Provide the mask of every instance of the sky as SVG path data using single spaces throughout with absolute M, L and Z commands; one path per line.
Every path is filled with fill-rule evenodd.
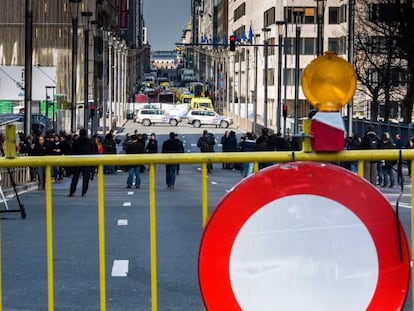
M 148 28 L 148 39 L 152 50 L 175 50 L 175 43 L 180 42 L 183 31 L 190 20 L 191 16 L 191 0 L 144 0 L 143 6 L 145 26 Z

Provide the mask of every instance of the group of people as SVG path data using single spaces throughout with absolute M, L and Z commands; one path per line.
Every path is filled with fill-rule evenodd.
M 51 131 L 45 135 L 41 134 L 36 137 L 20 135 L 20 140 L 16 151 L 21 155 L 36 156 L 59 155 L 110 154 L 117 154 L 117 146 L 120 142 L 112 130 L 103 137 L 96 135 L 89 139 L 86 130 L 82 129 L 77 133 L 73 132 L 69 134 L 63 132 L 57 133 Z M 260 137 L 249 131 L 238 140 L 235 132 L 231 130 L 226 130 L 221 138 L 222 152 L 284 151 L 293 151 L 300 150 L 300 142 L 290 132 L 285 139 L 279 134 L 270 134 L 268 128 L 263 128 Z M 410 137 L 408 144 L 403 143 L 398 133 L 393 140 L 389 132 L 384 132 L 380 137 L 375 131 L 374 127 L 369 124 L 368 129 L 363 137 L 355 134 L 346 141 L 346 149 L 350 150 L 373 149 L 379 149 L 414 148 L 414 137 Z M 364 161 L 364 178 L 373 184 L 385 187 L 395 187 L 394 165 L 398 164 L 396 160 L 384 160 L 382 161 Z M 82 196 L 86 195 L 88 188 L 89 181 L 93 179 L 97 167 L 62 167 L 58 166 L 52 168 L 52 176 L 55 182 L 59 182 L 65 177 L 73 176 L 68 196 L 74 196 L 80 175 L 82 174 Z M 128 154 L 159 153 L 159 147 L 156 134 L 152 133 L 149 137 L 135 130 L 133 135 L 126 134 L 123 146 L 123 151 Z M 176 133 L 170 131 L 168 138 L 161 144 L 161 153 L 184 153 L 184 145 Z M 140 188 L 141 184 L 140 174 L 146 170 L 144 163 L 125 167 L 128 174 L 126 182 L 127 188 Z M 217 141 L 214 135 L 205 129 L 197 141 L 197 146 L 201 152 L 214 152 Z M 247 177 L 253 173 L 253 162 L 245 163 L 222 163 L 222 169 L 241 170 L 243 176 Z M 167 164 L 166 169 L 166 185 L 168 189 L 174 189 L 176 177 L 179 173 L 180 164 Z M 31 170 L 32 180 L 37 179 L 39 190 L 45 190 L 45 167 L 38 167 Z M 104 174 L 116 173 L 116 166 L 105 166 Z M 352 172 L 357 172 L 357 162 L 351 162 L 348 167 Z M 274 163 L 259 163 L 259 170 L 272 164 Z M 210 174 L 213 169 L 212 163 L 207 163 L 207 169 Z M 412 174 L 410 162 L 408 168 L 408 175 Z
M 226 130 L 221 139 L 222 149 L 223 152 L 242 152 L 265 151 L 296 151 L 300 150 L 300 143 L 296 137 L 294 137 L 292 133 L 288 133 L 287 137 L 283 138 L 281 134 L 271 134 L 267 128 L 263 128 L 260 136 L 256 136 L 253 132 L 248 132 L 240 138 L 240 141 L 237 141 L 236 132 Z M 223 163 L 223 169 L 234 169 L 241 170 L 243 176 L 247 177 L 253 173 L 253 162 L 249 162 L 245 163 Z M 260 163 L 258 168 L 262 169 L 274 163 Z
M 91 138 L 89 138 L 85 129 L 80 129 L 79 133 L 73 132 L 67 134 L 63 131 L 58 133 L 51 131 L 34 136 L 31 135 L 26 137 L 22 134 L 19 135 L 19 142 L 17 146 L 17 151 L 19 155 L 34 156 L 61 155 L 109 154 L 117 154 L 115 133 L 111 130 L 103 139 L 100 135 L 95 135 Z M 68 196 L 72 198 L 75 194 L 80 175 L 82 174 L 82 196 L 85 196 L 88 190 L 89 180 L 93 179 L 96 167 L 88 167 L 82 166 L 68 167 L 56 166 L 52 168 L 52 177 L 55 182 L 59 182 L 65 177 L 72 177 L 70 188 Z M 31 169 L 31 180 L 37 180 L 38 186 L 38 190 L 45 190 L 45 167 L 37 167 Z M 107 172 L 110 173 L 113 168 L 108 168 Z
M 394 140 L 389 132 L 385 132 L 381 135 L 378 135 L 373 126 L 369 125 L 363 137 L 361 137 L 357 134 L 354 134 L 351 138 L 347 140 L 346 149 L 351 150 L 387 149 L 393 149 L 414 148 L 414 137 L 411 137 L 407 145 L 402 142 L 400 134 L 396 134 Z M 391 188 L 395 186 L 395 179 L 394 168 L 397 163 L 397 160 L 384 160 L 380 161 L 364 161 L 364 178 L 374 185 Z M 350 165 L 350 170 L 356 173 L 357 171 L 357 162 L 352 162 Z M 409 167 L 409 176 L 410 174 L 410 164 Z
M 155 133 L 151 133 L 149 140 L 146 134 L 141 134 L 136 131 L 131 135 L 127 134 L 123 148 L 126 154 L 158 153 L 159 149 L 158 145 L 158 141 Z M 184 153 L 184 147 L 183 142 L 179 139 L 178 134 L 171 132 L 169 134 L 169 138 L 163 142 L 161 152 L 164 153 Z M 128 167 L 127 188 L 132 188 L 133 184 L 136 188 L 140 188 L 141 181 L 140 174 L 142 172 L 147 168 L 142 164 L 137 164 Z M 166 184 L 168 189 L 174 189 L 176 176 L 179 172 L 179 165 L 175 164 L 168 164 L 166 167 Z

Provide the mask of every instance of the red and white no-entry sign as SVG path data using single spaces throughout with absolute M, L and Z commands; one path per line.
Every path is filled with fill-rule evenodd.
M 409 281 L 409 252 L 406 238 L 400 223 L 398 231 L 396 216 L 388 201 L 376 188 L 347 170 L 330 164 L 296 162 L 272 166 L 257 173 L 242 181 L 221 200 L 208 222 L 201 243 L 199 255 L 199 283 L 206 308 L 210 311 L 237 310 L 249 311 L 286 310 L 328 311 L 335 310 L 400 310 L 405 302 Z

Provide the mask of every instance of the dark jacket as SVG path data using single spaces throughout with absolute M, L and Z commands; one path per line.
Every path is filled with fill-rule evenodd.
M 127 144 L 125 149 L 126 154 L 138 154 L 146 152 L 143 146 L 139 141 L 135 140 L 128 144 Z
M 145 148 L 148 153 L 157 153 L 158 151 L 158 141 L 154 139 L 149 139 L 148 143 L 147 144 L 146 148 Z
M 177 139 L 173 138 L 171 140 L 171 138 L 163 142 L 162 149 L 162 153 L 181 153 L 182 147 L 181 149 L 180 143 Z
M 32 154 L 34 156 L 44 156 L 49 154 L 50 152 L 50 147 L 49 142 L 45 140 L 43 144 L 40 144 L 37 140 L 35 144 L 34 143 L 34 148 Z
M 79 138 L 74 141 L 72 147 L 71 154 L 76 155 L 96 154 L 96 149 L 92 140 L 87 137 L 81 136 Z
M 197 147 L 199 147 L 201 152 L 214 152 L 214 147 L 215 143 L 214 136 L 210 134 L 209 134 L 206 136 L 204 135 L 200 137 L 197 143 Z

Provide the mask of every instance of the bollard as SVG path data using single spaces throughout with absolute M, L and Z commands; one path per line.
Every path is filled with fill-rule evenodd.
M 6 139 L 5 143 L 6 147 L 5 154 L 6 158 L 11 159 L 16 158 L 16 126 L 14 125 L 6 125 Z

